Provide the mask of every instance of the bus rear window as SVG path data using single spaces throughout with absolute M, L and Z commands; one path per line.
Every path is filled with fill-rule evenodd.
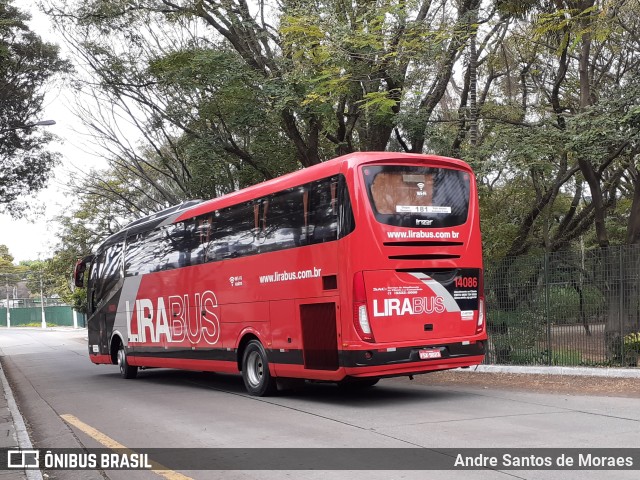
M 378 165 L 362 167 L 362 172 L 371 206 L 377 221 L 389 225 L 418 228 L 437 228 L 458 226 L 465 223 L 468 215 L 470 188 L 469 174 L 460 170 L 417 166 Z

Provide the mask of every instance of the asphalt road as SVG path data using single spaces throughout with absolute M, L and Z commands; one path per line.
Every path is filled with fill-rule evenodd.
M 121 380 L 116 366 L 95 366 L 87 358 L 86 331 L 22 329 L 0 331 L 0 346 L 3 364 L 36 448 L 94 448 L 117 445 L 131 449 L 188 447 L 193 448 L 396 448 L 419 447 L 432 450 L 447 448 L 624 448 L 640 446 L 640 412 L 639 399 L 538 393 L 524 390 L 494 390 L 471 385 L 432 386 L 388 378 L 365 392 L 347 393 L 332 385 L 317 384 L 271 398 L 255 398 L 246 394 L 239 376 L 157 369 L 142 371 L 136 380 Z M 168 472 L 164 478 L 229 479 L 270 478 L 377 478 L 582 479 L 636 479 L 639 471 L 584 471 L 480 469 L 469 471 L 283 471 L 270 466 L 271 470 L 191 471 Z M 111 471 L 51 471 L 45 472 L 48 479 L 159 479 L 154 472 Z

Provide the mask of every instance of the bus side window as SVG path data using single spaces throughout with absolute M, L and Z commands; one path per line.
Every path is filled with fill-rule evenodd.
M 252 202 L 239 205 L 235 205 L 229 209 L 228 225 L 226 238 L 229 250 L 228 254 L 228 258 L 234 258 L 252 255 L 257 253 L 257 245 L 255 241 L 254 228 L 254 210 Z
M 97 288 L 99 288 L 98 269 L 102 255 L 98 254 L 95 257 L 90 267 L 89 278 L 87 288 L 90 293 L 88 301 L 89 312 L 91 313 L 95 312 L 97 304 Z
M 107 246 L 102 252 L 99 252 L 91 266 L 89 288 L 91 293 L 90 298 L 90 311 L 94 312 L 99 304 L 105 300 L 109 293 L 115 286 L 122 276 L 122 257 L 123 243 L 118 243 Z
M 161 270 L 161 266 L 159 264 L 158 259 L 163 253 L 160 247 L 161 230 L 157 229 L 135 235 L 127 239 L 127 248 L 125 256 L 125 272 L 126 276 L 141 275 Z
M 333 177 L 316 181 L 311 183 L 309 191 L 309 230 L 311 233 L 309 243 L 313 244 L 326 242 L 337 240 L 337 210 L 336 205 L 337 201 L 337 178 Z
M 122 259 L 123 243 L 118 243 L 110 246 L 105 250 L 104 267 L 100 273 L 102 283 L 101 296 L 100 302 L 111 291 L 122 277 Z
M 199 239 L 196 232 L 196 221 L 194 220 L 182 222 L 177 225 L 181 225 L 182 231 L 177 243 L 177 247 L 179 251 L 178 266 L 181 267 L 197 264 L 197 259 L 192 258 L 192 252 L 199 244 Z
M 264 241 L 261 242 L 260 251 L 265 252 L 273 251 L 297 247 L 304 243 L 302 237 L 305 231 L 304 198 L 304 187 L 296 187 L 278 193 L 270 197 L 268 209 L 265 213 L 264 218 Z
M 257 253 L 257 246 L 254 233 L 254 226 L 255 222 L 254 207 L 252 203 L 245 203 L 225 208 L 214 215 L 213 222 L 213 229 L 211 227 L 210 240 L 207 246 L 206 253 L 206 261 L 218 261 L 231 258 L 236 258 L 251 255 Z
M 208 215 L 197 219 L 197 229 L 200 245 L 205 244 L 210 241 L 212 222 L 212 215 Z
M 192 265 L 201 264 L 207 262 L 207 249 L 211 240 L 212 220 L 212 215 L 205 215 L 195 219 L 195 225 L 194 242 L 191 254 L 191 261 Z
M 355 217 L 354 217 L 352 205 L 345 177 L 340 174 L 338 182 L 338 227 L 337 238 L 343 238 L 352 232 L 355 228 Z
M 138 234 L 133 236 L 127 237 L 125 256 L 125 276 L 131 276 L 138 275 L 142 273 L 144 263 L 143 262 L 142 254 L 144 247 L 144 234 Z
M 198 240 L 194 232 L 195 228 L 195 221 L 181 222 L 160 228 L 160 234 L 157 238 L 159 250 L 157 254 L 157 270 L 166 270 L 183 267 L 191 265 L 191 255 L 194 245 Z

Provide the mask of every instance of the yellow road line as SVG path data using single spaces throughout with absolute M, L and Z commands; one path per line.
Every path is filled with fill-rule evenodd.
M 91 426 L 83 422 L 73 415 L 67 414 L 60 415 L 63 420 L 79 429 L 104 446 L 111 449 L 120 449 L 125 451 L 128 453 L 135 453 L 135 452 Z M 164 466 L 154 461 L 150 460 L 152 467 L 151 471 L 169 480 L 193 480 L 192 478 L 171 470 Z

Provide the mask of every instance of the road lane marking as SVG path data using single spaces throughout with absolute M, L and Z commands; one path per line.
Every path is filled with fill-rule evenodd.
M 111 449 L 118 449 L 126 451 L 128 455 L 135 452 L 122 444 L 113 439 L 91 426 L 83 422 L 73 415 L 67 414 L 60 415 L 63 420 L 79 429 L 104 446 Z M 150 459 L 152 467 L 151 471 L 169 480 L 193 480 L 192 478 L 171 470 L 155 461 L 151 460 Z

